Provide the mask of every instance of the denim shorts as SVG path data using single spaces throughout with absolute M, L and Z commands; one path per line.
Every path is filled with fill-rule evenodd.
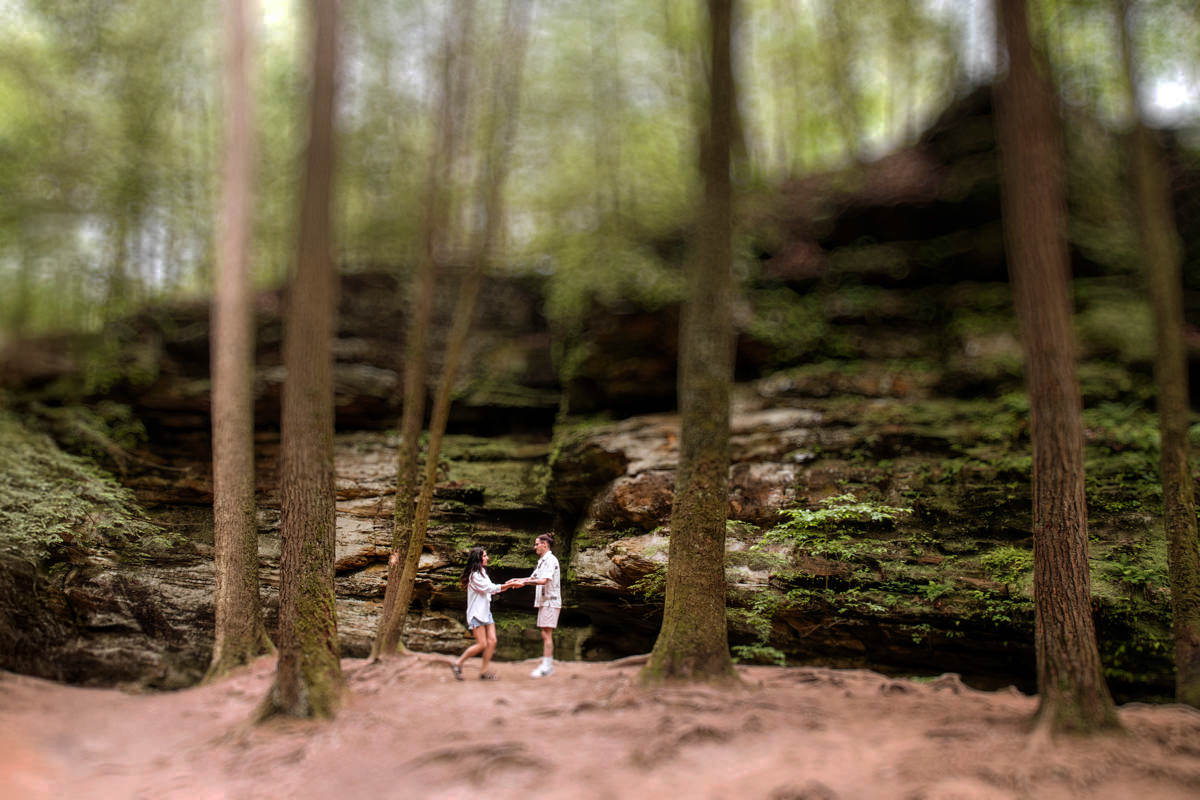
M 481 620 L 476 617 L 471 617 L 468 621 L 468 629 L 473 630 L 478 627 L 490 624 L 495 624 L 491 614 L 489 613 L 486 620 Z

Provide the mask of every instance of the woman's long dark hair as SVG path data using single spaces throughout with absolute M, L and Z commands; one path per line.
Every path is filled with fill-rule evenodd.
M 467 562 L 460 579 L 460 585 L 463 589 L 466 587 L 473 573 L 483 569 L 483 557 L 486 550 L 482 547 L 478 546 L 473 548 L 469 551 Z

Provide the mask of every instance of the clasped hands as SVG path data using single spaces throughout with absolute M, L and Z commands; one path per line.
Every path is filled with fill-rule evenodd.
M 527 579 L 514 578 L 505 582 L 501 587 L 502 591 L 508 589 L 522 587 L 527 585 Z

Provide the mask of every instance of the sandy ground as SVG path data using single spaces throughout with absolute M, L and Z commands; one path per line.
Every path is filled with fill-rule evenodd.
M 1155 800 L 1200 797 L 1200 712 L 1179 706 L 1129 705 L 1120 710 L 1125 734 L 1047 743 L 1031 740 L 1026 727 L 1036 701 L 1015 691 L 981 692 L 963 687 L 953 675 L 925 683 L 894 680 L 872 672 L 798 668 L 738 667 L 744 686 L 733 690 L 697 686 L 645 689 L 638 686 L 636 662 L 560 663 L 553 677 L 537 680 L 527 675 L 535 662 L 497 664 L 498 682 L 478 681 L 477 659 L 468 666 L 465 683 L 453 681 L 445 657 L 415 654 L 376 664 L 354 659 L 343 662 L 349 689 L 344 707 L 334 722 L 277 720 L 255 727 L 245 722 L 270 683 L 274 662 L 266 658 L 219 683 L 173 693 L 143 695 L 70 687 L 0 672 L 0 798 L 142 798 L 157 800 L 357 798 L 723 798 L 776 800 L 1074 798 Z

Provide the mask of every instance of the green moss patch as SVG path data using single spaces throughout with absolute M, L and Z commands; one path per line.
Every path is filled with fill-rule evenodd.
M 50 437 L 30 430 L 15 415 L 0 412 L 0 519 L 0 550 L 38 564 L 63 559 L 71 549 L 107 547 L 133 558 L 144 551 L 160 554 L 181 544 L 179 538 L 146 521 L 130 492 L 86 459 L 63 452 Z

